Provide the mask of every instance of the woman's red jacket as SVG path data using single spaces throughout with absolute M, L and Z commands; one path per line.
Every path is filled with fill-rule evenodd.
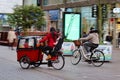
M 57 37 L 57 33 L 53 33 L 56 35 L 53 37 L 52 38 L 52 33 L 48 33 L 44 38 L 43 36 L 43 40 L 42 38 L 39 42 L 43 42 L 47 41 L 47 45 L 53 48 L 55 45 L 54 44 L 56 41 Z

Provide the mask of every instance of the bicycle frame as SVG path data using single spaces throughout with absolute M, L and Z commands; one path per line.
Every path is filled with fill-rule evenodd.
M 81 53 L 84 58 L 88 60 L 89 60 L 91 59 L 87 57 L 86 54 L 87 51 L 85 50 L 84 46 L 80 45 L 78 49 Z

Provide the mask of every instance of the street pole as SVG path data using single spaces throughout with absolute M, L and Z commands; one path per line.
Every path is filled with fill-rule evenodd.
M 113 47 L 116 48 L 116 18 L 115 18 L 112 24 L 112 27 L 114 27 L 113 30 Z
M 98 0 L 98 28 L 99 34 L 100 44 L 102 41 L 102 24 L 101 26 L 102 22 L 102 18 L 101 7 L 100 0 Z

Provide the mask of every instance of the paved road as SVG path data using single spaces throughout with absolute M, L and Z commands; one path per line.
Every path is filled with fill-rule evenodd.
M 61 70 L 55 70 L 52 68 L 46 66 L 48 65 L 41 65 L 41 66 L 37 68 L 31 67 L 31 68 L 26 70 L 22 69 L 21 68 L 19 64 L 16 60 L 16 52 L 14 49 L 13 51 L 8 48 L 9 47 L 4 46 L 0 46 L 0 80 L 120 80 L 120 50 L 118 49 L 114 49 L 113 51 L 112 60 L 110 62 L 106 62 L 102 67 L 94 67 L 93 65 L 85 63 L 86 62 L 81 62 L 77 65 L 75 65 L 75 66 L 70 63 L 70 59 L 69 57 L 65 57 L 65 63 L 66 61 L 65 67 Z

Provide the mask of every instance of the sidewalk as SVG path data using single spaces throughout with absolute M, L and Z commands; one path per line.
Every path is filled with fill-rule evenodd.
M 119 61 L 120 63 L 120 49 L 118 48 L 113 48 L 112 55 L 112 61 Z

